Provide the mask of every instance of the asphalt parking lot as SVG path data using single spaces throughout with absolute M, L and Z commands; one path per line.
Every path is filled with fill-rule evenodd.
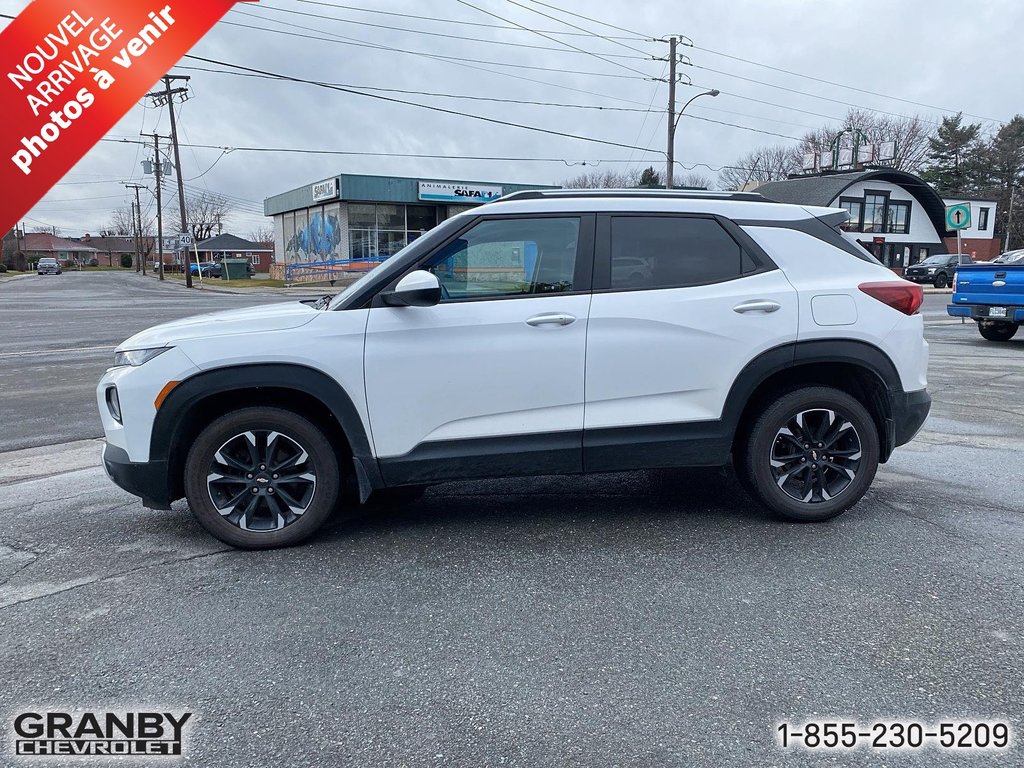
M 430 489 L 420 502 L 331 526 L 305 547 L 273 552 L 234 552 L 204 534 L 181 502 L 170 512 L 148 512 L 93 467 L 0 486 L 0 510 L 6 523 L 0 542 L 0 722 L 28 708 L 193 711 L 187 747 L 189 765 L 590 766 L 1021 765 L 1024 734 L 1024 517 L 1024 413 L 1019 384 L 1024 368 L 1024 337 L 1002 345 L 983 341 L 974 327 L 944 317 L 945 296 L 929 295 L 924 309 L 931 354 L 932 416 L 915 442 L 897 451 L 861 504 L 832 523 L 809 526 L 776 522 L 751 503 L 726 471 L 640 472 L 598 476 L 448 484 Z M 128 300 L 112 282 L 98 300 L 84 281 L 61 289 L 82 293 L 74 300 L 25 278 L 0 286 L 7 322 L 27 331 L 60 322 L 60 336 L 6 336 L 0 350 L 4 450 L 28 447 L 37 402 L 50 403 L 41 428 L 53 443 L 92 437 L 83 403 L 117 340 L 162 318 L 276 297 L 188 297 L 163 286 Z M 812 720 L 856 721 L 1001 720 L 1015 730 L 1011 750 L 973 754 L 940 750 L 832 753 L 779 749 L 775 726 Z M 57 410 L 65 401 L 83 409 L 74 419 Z

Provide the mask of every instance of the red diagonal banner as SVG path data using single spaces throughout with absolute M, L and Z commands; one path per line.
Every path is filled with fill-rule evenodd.
M 45 195 L 234 4 L 235 0 L 69 0 L 34 0 L 0 35 L 0 233 L 7 231 Z

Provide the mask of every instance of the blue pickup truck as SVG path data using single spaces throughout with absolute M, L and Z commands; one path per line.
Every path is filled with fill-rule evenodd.
M 959 267 L 953 283 L 952 303 L 947 306 L 947 314 L 956 317 L 969 317 L 977 322 L 980 334 L 986 339 L 992 341 L 1010 341 L 1024 321 L 1024 262 L 1011 263 L 978 263 Z

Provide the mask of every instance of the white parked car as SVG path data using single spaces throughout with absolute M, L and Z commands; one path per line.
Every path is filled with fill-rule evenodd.
M 847 212 L 767 202 L 756 194 L 570 190 L 519 193 L 452 217 L 330 300 L 262 306 L 164 324 L 135 335 L 120 346 L 96 393 L 105 432 L 104 464 L 113 481 L 158 509 L 184 496 L 206 530 L 241 548 L 283 546 L 309 537 L 337 507 L 350 508 L 374 495 L 452 480 L 734 463 L 743 485 L 765 506 L 791 520 L 820 522 L 854 506 L 871 484 L 878 464 L 915 435 L 929 412 L 920 287 L 898 278 L 837 230 Z

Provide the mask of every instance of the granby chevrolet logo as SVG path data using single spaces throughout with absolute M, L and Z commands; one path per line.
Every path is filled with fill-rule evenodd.
M 14 719 L 15 754 L 22 756 L 180 756 L 182 752 L 182 739 L 184 727 L 192 716 L 191 712 L 176 713 L 162 712 L 83 712 L 73 713 L 57 712 L 23 712 Z

